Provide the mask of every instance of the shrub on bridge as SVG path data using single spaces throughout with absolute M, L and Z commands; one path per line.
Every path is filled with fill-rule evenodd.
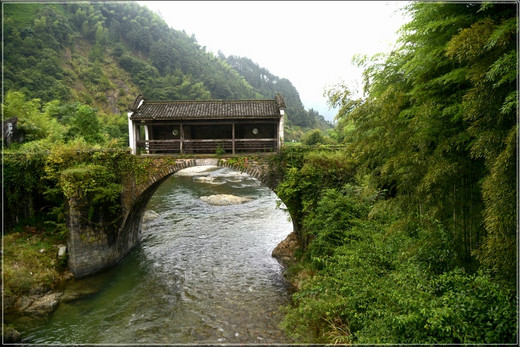
M 116 174 L 104 166 L 93 164 L 82 164 L 66 170 L 62 171 L 60 179 L 60 184 L 66 197 L 70 203 L 75 203 L 75 207 L 85 211 L 89 219 L 85 222 L 92 227 L 96 229 L 101 229 L 107 232 L 114 232 L 111 227 L 118 221 L 121 214 L 121 198 L 122 186 Z
M 93 204 L 100 203 L 110 203 L 117 204 L 117 196 L 121 194 L 122 186 L 118 183 L 118 179 L 114 172 L 101 165 L 91 164 L 81 164 L 79 165 L 62 171 L 60 177 L 60 185 L 66 197 L 70 199 L 84 199 L 88 198 L 89 202 Z
M 145 184 L 150 178 L 150 177 L 162 172 L 166 168 L 170 166 L 174 166 L 176 164 L 176 160 L 172 157 L 152 158 L 138 157 L 131 155 L 125 161 L 126 164 L 120 172 L 121 176 L 127 173 L 132 175 L 135 180 L 136 185 Z
M 5 217 L 5 225 L 9 227 L 26 220 L 30 224 L 34 224 L 36 220 L 44 221 L 49 228 L 65 233 L 64 216 L 64 193 L 62 185 L 62 173 L 72 168 L 78 167 L 78 172 L 87 170 L 85 165 L 101 166 L 107 168 L 105 174 L 111 174 L 111 183 L 116 185 L 107 185 L 104 193 L 98 192 L 96 201 L 106 200 L 111 201 L 117 189 L 121 192 L 120 179 L 126 172 L 132 172 L 135 165 L 133 156 L 125 149 L 110 148 L 110 143 L 104 148 L 87 144 L 84 140 L 79 139 L 66 144 L 54 145 L 51 150 L 34 148 L 23 148 L 17 151 L 7 151 L 4 155 L 3 171 L 4 175 Z M 109 194 L 108 190 L 113 190 Z

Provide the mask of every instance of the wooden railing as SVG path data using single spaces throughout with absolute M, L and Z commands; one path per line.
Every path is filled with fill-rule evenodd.
M 273 151 L 277 150 L 277 140 L 273 139 L 240 139 L 235 141 L 235 152 L 245 153 L 266 152 Z
M 144 150 L 144 151 L 152 153 L 152 152 L 161 153 L 169 152 L 172 153 L 180 153 L 180 149 L 181 141 L 179 140 L 138 140 L 137 145 L 138 149 Z
M 215 139 L 193 140 L 140 140 L 136 142 L 139 149 L 146 153 L 158 153 L 201 154 L 230 153 L 244 153 L 269 152 L 277 150 L 277 141 L 271 138 L 267 139 Z

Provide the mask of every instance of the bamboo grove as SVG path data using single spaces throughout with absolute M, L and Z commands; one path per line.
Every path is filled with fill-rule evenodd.
M 442 221 L 452 232 L 455 244 L 460 245 L 457 251 L 457 264 L 471 271 L 476 266 L 485 265 L 506 281 L 514 281 L 516 274 L 516 188 L 517 98 L 517 8 L 507 4 L 462 4 L 452 3 L 435 4 L 418 2 L 411 5 L 410 10 L 414 18 L 404 29 L 401 39 L 402 46 L 382 62 L 367 62 L 365 90 L 368 98 L 358 102 L 353 109 L 343 108 L 338 117 L 341 124 L 353 123 L 356 130 L 344 140 L 350 142 L 352 153 L 370 175 L 375 185 L 383 189 L 411 215 L 419 217 L 428 216 Z
M 515 295 L 517 284 L 517 144 L 518 8 L 516 3 L 475 3 L 413 2 L 406 8 L 413 19 L 402 28 L 397 48 L 388 55 L 357 58 L 357 63 L 364 68 L 364 96 L 358 99 L 342 84 L 327 91 L 330 103 L 339 108 L 334 135 L 347 149 L 338 154 L 318 153 L 308 155 L 291 169 L 278 191 L 298 220 L 307 241 L 300 266 L 292 270 L 301 281 L 292 306 L 287 309 L 284 327 L 295 340 L 329 343 L 514 343 L 517 338 L 517 301 Z

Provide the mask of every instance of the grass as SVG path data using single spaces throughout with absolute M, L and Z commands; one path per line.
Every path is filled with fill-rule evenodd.
M 12 18 L 15 23 L 22 27 L 31 24 L 35 17 L 37 12 L 42 8 L 42 5 L 37 3 L 5 3 L 3 9 L 4 7 L 4 18 Z
M 21 227 L 19 226 L 3 236 L 3 270 L 4 298 L 11 298 L 23 295 L 42 293 L 54 288 L 59 284 L 62 279 L 61 275 L 66 268 L 65 261 L 59 261 L 57 257 L 58 245 L 65 244 L 64 237 L 47 232 L 43 229 L 27 226 Z

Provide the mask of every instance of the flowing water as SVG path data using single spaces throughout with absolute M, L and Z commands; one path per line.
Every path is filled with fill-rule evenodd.
M 276 207 L 276 195 L 253 178 L 228 169 L 208 166 L 183 170 L 162 184 L 149 202 L 142 227 L 142 242 L 120 263 L 108 271 L 75 282 L 100 289 L 96 293 L 75 301 L 62 303 L 46 322 L 27 324 L 26 330 L 21 329 L 28 343 L 107 343 L 111 344 L 148 343 L 170 344 L 181 343 L 288 343 L 278 327 L 282 317 L 279 308 L 288 303 L 289 298 L 279 263 L 271 257 L 271 251 L 293 230 L 286 211 Z M 242 198 L 242 203 L 220 207 L 208 202 L 207 196 L 225 194 Z

